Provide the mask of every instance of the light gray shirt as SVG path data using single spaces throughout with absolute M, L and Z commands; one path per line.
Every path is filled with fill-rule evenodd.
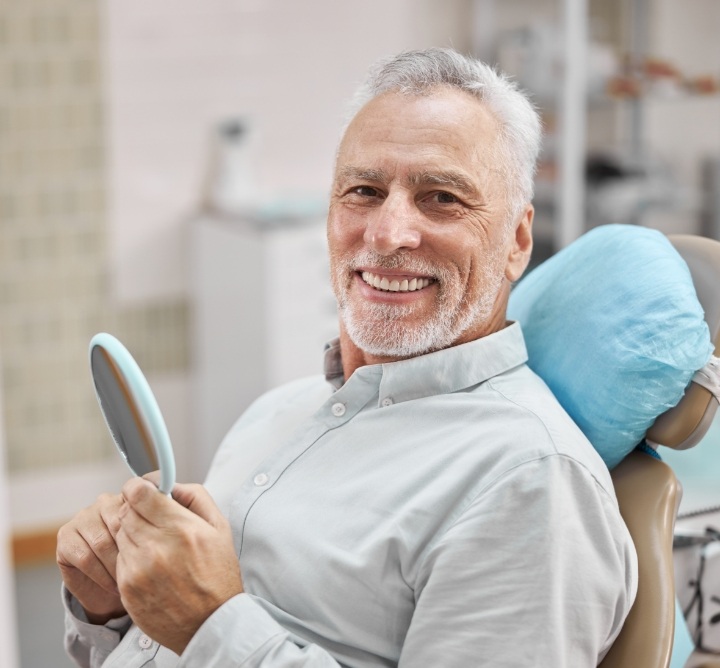
M 293 382 L 261 397 L 233 427 L 218 451 L 205 485 L 231 523 L 246 592 L 227 601 L 199 629 L 180 659 L 132 627 L 125 634 L 122 619 L 111 628 L 86 625 L 78 605 L 67 596 L 67 647 L 83 666 L 103 666 L 208 668 L 215 667 L 373 666 L 514 667 L 521 665 L 576 668 L 595 666 L 612 644 L 634 599 L 637 583 L 636 555 L 620 513 L 606 466 L 539 378 L 525 365 L 527 355 L 519 325 L 469 343 L 400 362 L 361 367 L 343 384 L 338 344 L 331 345 L 326 355 L 326 380 L 319 377 Z

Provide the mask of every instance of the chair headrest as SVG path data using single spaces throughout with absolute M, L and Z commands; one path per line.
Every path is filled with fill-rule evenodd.
M 710 333 L 711 339 L 715 347 L 715 355 L 720 357 L 720 241 L 692 235 L 669 235 L 669 240 L 688 265 L 699 301 L 703 308 Z M 686 449 L 698 443 L 706 433 L 717 410 L 718 402 L 710 391 L 697 383 L 691 383 L 682 399 L 675 407 L 659 416 L 648 432 L 647 437 L 649 441 L 676 449 Z
M 536 268 L 515 287 L 509 299 L 508 316 L 521 322 L 529 354 L 529 365 L 547 384 L 611 469 L 644 439 L 650 427 L 657 421 L 658 429 L 651 438 L 656 443 L 666 444 L 668 429 L 660 430 L 664 422 L 675 427 L 677 418 L 671 414 L 662 420 L 655 419 L 679 403 L 695 373 L 710 361 L 714 347 L 694 285 L 694 275 L 674 245 L 660 232 L 637 226 L 607 225 L 595 228 Z M 698 242 L 679 244 L 687 254 L 699 276 L 709 275 L 707 289 L 699 287 L 713 314 L 720 310 L 720 296 L 712 287 L 720 284 L 712 271 L 720 271 L 720 263 L 711 251 L 696 251 L 697 263 L 687 246 L 720 246 L 717 242 L 696 238 Z M 689 392 L 705 401 L 688 401 L 703 417 L 695 419 L 693 433 L 697 437 L 714 408 L 707 392 L 693 389 Z M 691 444 L 686 435 L 677 442 Z M 683 404 L 679 413 L 684 416 L 687 410 Z

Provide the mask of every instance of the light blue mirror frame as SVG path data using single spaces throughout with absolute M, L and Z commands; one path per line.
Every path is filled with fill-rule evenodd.
M 91 340 L 89 348 L 90 365 L 97 398 L 106 423 L 120 454 L 132 472 L 137 475 L 144 475 L 153 469 L 147 464 L 146 454 L 154 455 L 160 474 L 159 491 L 169 495 L 175 483 L 175 460 L 172 446 L 166 425 L 154 395 L 142 371 L 130 353 L 118 339 L 107 333 L 98 333 Z M 123 413 L 132 415 L 133 420 L 141 423 L 133 425 L 134 429 L 123 426 Z M 150 444 L 138 442 L 137 433 L 142 433 Z M 153 453 L 145 453 L 149 446 Z

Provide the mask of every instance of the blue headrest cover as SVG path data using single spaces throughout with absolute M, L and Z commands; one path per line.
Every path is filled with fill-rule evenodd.
M 529 354 L 529 366 L 546 382 L 563 406 L 589 439 L 610 469 L 619 463 L 643 438 L 656 417 L 678 403 L 694 373 L 705 365 L 713 352 L 711 337 L 686 264 L 663 233 L 645 228 L 625 225 L 608 225 L 595 228 L 532 271 L 514 288 L 509 301 L 508 318 L 521 322 Z

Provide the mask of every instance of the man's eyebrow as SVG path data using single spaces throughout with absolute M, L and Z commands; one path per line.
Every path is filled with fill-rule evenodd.
M 451 186 L 467 195 L 478 195 L 478 189 L 466 176 L 458 172 L 442 170 L 444 171 L 427 171 L 411 174 L 408 180 L 412 186 L 425 185 Z
M 461 173 L 453 170 L 424 171 L 411 173 L 407 178 L 408 185 L 414 187 L 422 185 L 432 185 L 452 187 L 466 195 L 473 196 L 478 196 L 478 188 L 468 177 Z M 378 183 L 386 183 L 391 179 L 384 169 L 363 168 L 350 165 L 346 165 L 339 170 L 337 181 L 342 182 L 356 180 Z
M 387 182 L 388 178 L 387 174 L 383 169 L 362 168 L 348 165 L 340 169 L 338 175 L 338 181 L 359 180 L 373 182 Z

